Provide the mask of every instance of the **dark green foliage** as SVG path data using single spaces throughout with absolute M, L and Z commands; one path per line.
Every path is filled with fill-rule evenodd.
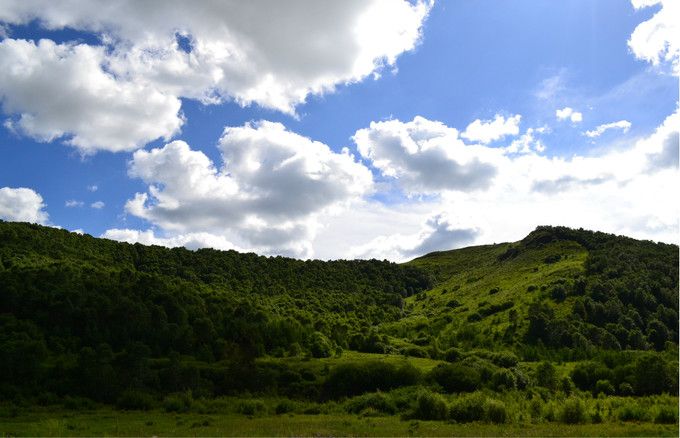
M 415 408 L 412 415 L 412 418 L 423 420 L 445 420 L 448 415 L 448 408 L 446 402 L 442 396 L 427 390 L 424 390 L 419 392 L 416 399 Z
M 154 399 L 148 393 L 137 390 L 128 389 L 122 392 L 118 398 L 116 404 L 118 408 L 126 410 L 148 410 L 153 408 L 155 404 Z
M 502 401 L 494 400 L 488 400 L 486 404 L 487 416 L 490 422 L 498 424 L 504 423 L 508 420 L 508 415 L 507 410 L 505 405 Z
M 465 422 L 482 421 L 486 419 L 486 400 L 481 394 L 475 393 L 457 398 L 450 408 L 449 415 L 452 420 L 465 423 Z
M 616 392 L 615 391 L 614 387 L 609 380 L 598 380 L 595 385 L 594 394 L 597 395 L 601 394 L 608 395 L 612 395 Z
M 481 377 L 479 371 L 475 368 L 458 363 L 442 364 L 437 366 L 429 373 L 428 377 L 441 386 L 447 393 L 470 392 L 478 389 L 481 384 Z
M 573 424 L 584 423 L 587 421 L 586 408 L 584 402 L 579 398 L 571 397 L 564 401 L 563 405 L 559 414 L 560 421 L 567 424 Z
M 324 392 L 328 397 L 337 398 L 356 395 L 379 390 L 384 391 L 403 386 L 409 386 L 417 384 L 421 377 L 420 371 L 410 364 L 395 365 L 384 362 L 372 361 L 359 364 L 345 364 L 332 369 L 324 384 Z
M 127 389 L 165 393 L 189 389 L 211 395 L 257 386 L 253 359 L 266 354 L 279 355 L 307 350 L 315 357 L 330 357 L 338 347 L 347 347 L 353 334 L 364 330 L 360 327 L 400 317 L 403 298 L 430 286 L 429 278 L 418 269 L 379 261 L 303 261 L 277 257 L 270 258 L 230 251 L 171 249 L 113 242 L 35 225 L 0 222 L 0 393 L 10 385 L 30 392 L 42 386 L 60 395 L 77 394 L 112 403 Z M 388 348 L 384 337 L 374 333 L 363 339 L 361 350 L 385 352 Z M 219 363 L 220 372 L 205 364 Z
M 654 418 L 654 422 L 658 424 L 676 424 L 678 421 L 678 410 L 675 408 L 671 408 L 666 406 L 662 406 L 657 413 Z
M 535 375 L 536 383 L 539 386 L 544 387 L 551 390 L 556 390 L 558 385 L 558 377 L 554 366 L 551 362 L 544 361 L 537 367 Z
M 381 392 L 373 393 L 366 394 L 353 398 L 347 402 L 346 407 L 347 412 L 357 414 L 369 409 L 386 414 L 395 414 L 397 411 L 397 407 L 393 400 Z
M 190 392 L 185 393 L 176 393 L 167 395 L 164 399 L 162 404 L 163 408 L 166 412 L 187 412 L 191 407 L 193 403 L 193 398 Z

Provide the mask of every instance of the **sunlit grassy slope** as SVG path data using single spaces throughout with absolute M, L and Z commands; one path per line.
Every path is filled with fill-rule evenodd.
M 483 347 L 498 346 L 499 342 L 511 345 L 525 331 L 529 304 L 533 301 L 543 298 L 550 299 L 550 286 L 565 280 L 572 280 L 584 273 L 584 264 L 589 252 L 578 243 L 571 241 L 556 241 L 518 250 L 522 243 L 477 246 L 455 250 L 431 253 L 407 263 L 425 270 L 435 279 L 435 288 L 405 299 L 405 317 L 399 321 L 385 324 L 383 328 L 395 344 L 403 342 L 419 345 L 424 345 L 435 339 L 441 349 L 454 344 L 453 337 L 470 347 Z M 556 315 L 569 313 L 573 298 L 568 298 L 556 305 Z M 512 318 L 517 322 L 513 337 L 503 338 Z

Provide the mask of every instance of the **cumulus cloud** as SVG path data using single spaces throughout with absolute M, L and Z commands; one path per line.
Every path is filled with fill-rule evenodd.
M 569 119 L 573 123 L 578 123 L 582 122 L 583 118 L 582 113 L 574 110 L 570 107 L 564 107 L 564 108 L 556 110 L 556 116 L 558 120 L 564 120 Z
M 639 147 L 644 151 L 646 160 L 646 168 L 649 172 L 653 172 L 666 169 L 677 169 L 679 165 L 679 147 L 680 112 L 676 111 L 673 115 L 669 116 L 653 135 L 648 138 L 641 141 Z
M 204 3 L 199 7 L 180 0 L 146 1 L 117 0 L 105 3 L 75 0 L 66 5 L 46 0 L 7 0 L 0 5 L 0 25 L 20 25 L 35 22 L 47 29 L 71 29 L 95 33 L 103 45 L 61 44 L 43 40 L 38 43 L 7 38 L 0 45 L 0 95 L 4 101 L 4 112 L 14 116 L 8 126 L 45 142 L 64 137 L 67 142 L 87 152 L 103 149 L 113 151 L 132 150 L 158 138 L 170 139 L 181 127 L 180 98 L 197 99 L 207 104 L 233 100 L 242 105 L 254 104 L 290 113 L 311 94 L 318 95 L 333 91 L 336 86 L 357 82 L 378 74 L 385 67 L 393 68 L 399 55 L 414 48 L 419 43 L 423 23 L 433 5 L 430 1 L 384 0 L 351 0 L 338 2 L 294 1 L 227 1 Z
M 669 63 L 675 75 L 680 75 L 680 25 L 677 20 L 680 15 L 680 4 L 675 0 L 632 0 L 633 6 L 637 9 L 647 8 L 651 6 L 660 5 L 659 11 L 654 14 L 652 18 L 638 25 L 632 33 L 628 42 L 628 46 L 636 57 L 656 65 L 663 63 Z
M 255 249 L 260 252 L 307 256 L 312 254 L 310 242 L 317 229 L 316 214 L 340 207 L 372 190 L 371 172 L 346 151 L 335 153 L 326 145 L 288 131 L 281 124 L 263 121 L 238 127 L 227 127 L 218 143 L 224 164 L 219 170 L 203 152 L 193 150 L 184 142 L 176 141 L 147 152 L 142 150 L 135 152 L 129 166 L 129 176 L 140 178 L 150 185 L 148 193 L 137 193 L 126 205 L 127 212 L 175 233 L 200 232 L 213 233 L 226 236 L 240 246 Z
M 358 130 L 352 138 L 356 144 L 361 155 L 372 163 L 384 176 L 394 178 L 403 189 L 410 193 L 430 193 L 445 190 L 474 190 L 488 187 L 497 171 L 491 161 L 496 153 L 492 149 L 481 146 L 466 146 L 459 137 L 457 129 L 448 127 L 440 122 L 432 121 L 418 116 L 408 123 L 395 120 L 380 122 L 371 122 L 369 127 Z
M 104 208 L 105 207 L 105 203 L 102 201 L 96 201 L 90 204 L 91 209 L 92 208 L 97 209 L 99 210 Z
M 620 121 L 603 124 L 598 126 L 593 130 L 586 131 L 585 134 L 588 137 L 593 138 L 598 137 L 608 130 L 613 129 L 621 129 L 625 134 L 629 130 L 632 125 L 630 121 L 624 120 L 620 120 Z
M 193 250 L 201 248 L 211 248 L 221 250 L 241 250 L 222 236 L 208 233 L 195 233 L 181 234 L 170 237 L 159 237 L 155 235 L 154 231 L 150 230 L 145 231 L 126 229 L 118 229 L 114 228 L 105 231 L 100 237 L 113 240 L 131 243 L 139 243 L 147 245 L 155 245 L 169 247 L 185 247 Z
M 469 124 L 466 129 L 460 136 L 471 141 L 476 141 L 485 144 L 498 140 L 508 135 L 515 136 L 519 134 L 519 126 L 521 118 L 519 114 L 506 118 L 501 115 L 497 114 L 493 120 L 483 120 L 478 119 Z
M 96 185 L 88 185 L 87 188 L 88 191 L 92 192 L 96 192 L 98 190 L 98 186 Z
M 85 154 L 92 153 L 98 150 L 123 151 L 136 149 L 157 138 L 170 138 L 179 130 L 183 120 L 179 112 L 181 103 L 178 98 L 161 92 L 155 88 L 119 78 L 104 69 L 107 55 L 104 47 L 94 47 L 82 44 L 56 44 L 49 40 L 41 40 L 37 43 L 21 40 L 6 39 L 0 42 L 0 99 L 5 113 L 15 115 L 5 123 L 14 130 L 24 133 L 40 141 L 48 142 L 62 138 L 67 143 L 78 148 Z
M 337 228 L 343 236 L 361 236 L 352 242 L 337 245 L 349 256 L 367 258 L 375 257 L 402 261 L 434 250 L 447 249 L 473 244 L 519 240 L 539 224 L 552 224 L 593 229 L 647 239 L 677 242 L 679 206 L 666 198 L 678 183 L 678 128 L 680 124 L 680 114 L 676 112 L 670 116 L 649 136 L 627 142 L 619 142 L 590 156 L 548 157 L 540 154 L 528 139 L 537 135 L 537 131 L 527 132 L 526 149 L 515 140 L 509 146 L 489 149 L 499 153 L 492 160 L 498 172 L 486 190 L 441 190 L 436 198 L 417 199 L 398 205 L 380 207 L 379 215 L 390 226 L 387 233 L 372 224 L 371 215 L 365 212 L 374 206 L 347 210 L 328 226 L 327 233 Z M 421 230 L 413 230 L 413 223 L 425 223 Z M 365 241 L 370 232 L 379 236 Z M 454 236 L 466 237 L 457 242 Z M 459 230 L 475 230 L 465 234 Z
M 16 188 L 4 187 L 0 189 L 0 219 L 8 221 L 18 221 L 45 224 L 48 220 L 48 215 L 44 209 L 45 207 L 42 196 L 30 188 Z
M 381 259 L 388 259 L 398 261 L 405 261 L 421 255 L 436 251 L 455 249 L 471 243 L 480 234 L 478 229 L 461 227 L 451 222 L 450 218 L 439 214 L 428 219 L 422 228 L 418 233 L 410 235 L 396 234 L 379 236 L 367 243 L 351 248 L 349 253 L 351 258 L 357 258 L 368 259 L 372 258 Z

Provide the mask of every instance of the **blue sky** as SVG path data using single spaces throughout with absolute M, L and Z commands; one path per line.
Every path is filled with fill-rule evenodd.
M 671 194 L 677 185 L 678 45 L 672 2 L 574 1 L 465 1 L 432 3 L 395 1 L 338 3 L 330 10 L 300 2 L 280 11 L 264 0 L 249 7 L 225 4 L 213 11 L 187 12 L 181 2 L 168 4 L 163 13 L 127 1 L 111 2 L 111 10 L 67 9 L 42 1 L 6 2 L 0 9 L 0 95 L 4 125 L 0 131 L 0 217 L 6 220 L 27 220 L 121 240 L 194 248 L 208 246 L 305 257 L 373 257 L 403 260 L 430 251 L 520 238 L 538 224 L 577 226 L 677 243 L 678 211 Z

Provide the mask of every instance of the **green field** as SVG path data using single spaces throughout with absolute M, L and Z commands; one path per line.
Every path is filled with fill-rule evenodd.
M 289 414 L 278 416 L 247 417 L 236 414 L 169 414 L 157 411 L 143 412 L 123 412 L 107 409 L 81 412 L 42 410 L 25 411 L 12 418 L 1 418 L 0 423 L 0 436 L 678 436 L 678 426 L 648 423 L 624 422 L 578 425 L 570 425 L 551 423 L 498 425 L 479 423 L 457 424 L 435 421 L 401 420 L 397 417 L 359 417 L 355 415 L 311 415 Z

